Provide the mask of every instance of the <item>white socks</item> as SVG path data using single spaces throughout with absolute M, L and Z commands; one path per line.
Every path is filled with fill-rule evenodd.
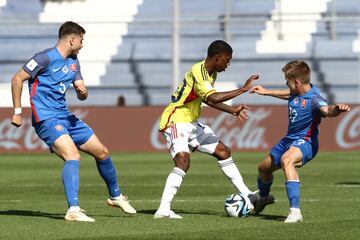
M 73 211 L 78 212 L 82 209 L 78 206 L 71 206 L 68 210 L 68 212 L 72 212 Z
M 181 169 L 176 167 L 175 166 L 167 178 L 162 197 L 158 212 L 159 211 L 162 212 L 166 212 L 170 211 L 170 205 L 172 200 L 176 194 L 179 188 L 186 173 Z
M 240 192 L 246 196 L 247 196 L 252 193 L 245 184 L 241 175 L 237 167 L 233 161 L 232 157 L 229 158 L 224 160 L 222 160 L 218 161 L 219 166 L 225 175 L 233 184 L 237 189 Z
M 300 208 L 290 208 L 290 212 L 298 214 L 301 214 Z
M 186 173 L 180 168 L 174 167 L 167 179 L 162 196 L 161 201 L 158 212 L 166 212 L 170 211 L 170 205 L 180 186 Z M 218 161 L 219 166 L 227 178 L 231 181 L 238 191 L 247 196 L 252 193 L 245 184 L 241 175 L 237 167 L 233 161 L 231 157 L 230 158 L 223 160 Z

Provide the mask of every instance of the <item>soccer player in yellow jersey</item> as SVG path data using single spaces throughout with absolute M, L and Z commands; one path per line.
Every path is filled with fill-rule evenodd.
M 223 172 L 233 184 L 239 192 L 246 196 L 252 193 L 245 184 L 241 175 L 231 156 L 231 152 L 229 148 L 220 141 L 220 140 L 209 127 L 199 122 L 198 119 L 201 113 L 201 106 L 202 102 L 216 109 L 232 114 L 242 120 L 247 118 L 246 111 L 248 108 L 244 105 L 234 107 L 226 105 L 223 102 L 234 98 L 250 89 L 253 81 L 258 79 L 258 75 L 252 75 L 246 82 L 242 88 L 226 92 L 216 92 L 214 85 L 218 72 L 222 72 L 229 66 L 233 51 L 230 45 L 221 40 L 216 40 L 209 45 L 206 59 L 196 64 L 186 73 L 185 78 L 181 83 L 171 98 L 171 103 L 167 106 L 162 114 L 160 121 L 160 131 L 166 140 L 168 149 L 174 161 L 175 166 L 168 176 L 164 189 L 160 205 L 153 218 L 164 218 L 181 219 L 182 217 L 171 210 L 170 206 L 172 200 L 181 184 L 186 173 L 190 166 L 190 150 L 197 150 L 204 153 L 210 154 L 218 159 L 219 166 Z

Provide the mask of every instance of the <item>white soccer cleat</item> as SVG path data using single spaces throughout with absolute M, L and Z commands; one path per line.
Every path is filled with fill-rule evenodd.
M 301 212 L 299 208 L 290 208 L 288 217 L 286 219 L 284 222 L 285 223 L 291 223 L 302 222 L 303 220 L 303 218 Z
M 128 197 L 121 194 L 119 197 L 114 198 L 110 198 L 107 200 L 107 204 L 112 207 L 116 207 L 121 209 L 126 213 L 132 214 L 136 214 L 137 212 L 130 204 L 128 200 Z
M 182 217 L 171 210 L 169 212 L 165 213 L 161 212 L 158 209 L 154 215 L 154 219 L 166 218 L 173 219 L 182 219 Z
M 79 207 L 70 207 L 67 212 L 64 218 L 66 222 L 67 221 L 72 221 L 89 222 L 95 222 L 95 219 L 89 217 L 85 214 L 85 210 L 84 210 Z

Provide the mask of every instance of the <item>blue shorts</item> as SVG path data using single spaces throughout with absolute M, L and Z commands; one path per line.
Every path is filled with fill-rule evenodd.
M 302 158 L 302 165 L 304 165 L 308 162 L 315 157 L 318 151 L 318 142 L 313 140 L 314 141 L 305 141 L 304 139 L 292 140 L 294 139 L 289 139 L 285 137 L 285 138 L 281 139 L 276 145 L 274 145 L 270 152 L 270 156 L 272 157 L 273 162 L 276 166 L 281 167 L 281 158 L 284 153 L 292 146 L 299 148 L 302 153 L 303 157 Z
M 65 134 L 67 134 L 71 137 L 75 144 L 78 148 L 88 140 L 92 136 L 94 132 L 89 126 L 79 119 L 74 115 L 71 115 L 66 118 L 53 118 L 45 120 L 35 124 L 34 125 L 35 130 L 38 136 L 51 148 L 56 140 L 56 139 Z

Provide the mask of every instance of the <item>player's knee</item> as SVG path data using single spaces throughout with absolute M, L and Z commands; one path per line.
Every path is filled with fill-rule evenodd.
M 289 167 L 294 165 L 292 159 L 290 157 L 286 156 L 284 157 L 282 157 L 281 160 L 281 164 L 282 168 L 284 168 Z
M 177 167 L 181 169 L 186 172 L 190 167 L 190 161 L 189 154 L 187 153 L 178 153 L 175 157 L 174 159 L 176 167 Z
M 105 147 L 103 147 L 96 157 L 96 159 L 103 160 L 108 157 L 110 153 L 108 149 Z
M 257 168 L 259 175 L 265 177 L 271 175 L 272 175 L 272 169 L 267 165 L 263 163 L 260 163 Z
M 225 158 L 229 158 L 231 155 L 231 149 L 225 145 L 223 145 L 224 147 L 223 151 L 224 157 Z
M 217 147 L 213 155 L 218 159 L 220 160 L 229 159 L 227 158 L 231 157 L 231 149 L 225 145 L 221 143 L 217 146 Z
M 266 174 L 267 174 L 268 170 L 264 165 L 260 164 L 259 164 L 257 168 L 258 170 L 259 175 L 262 176 Z
M 78 151 L 76 152 L 62 154 L 62 158 L 65 160 L 78 160 L 78 162 L 81 158 L 81 156 L 79 152 Z

